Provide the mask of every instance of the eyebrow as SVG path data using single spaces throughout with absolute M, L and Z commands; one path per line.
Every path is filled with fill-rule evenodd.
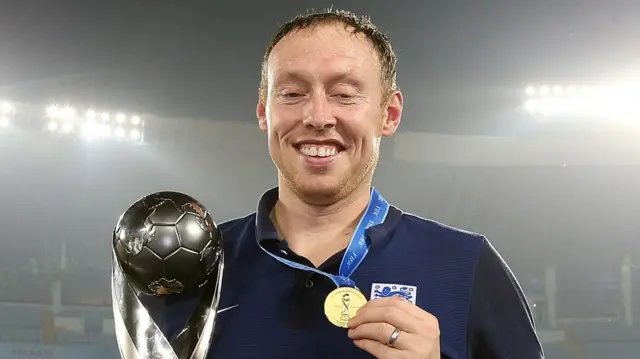
M 342 71 L 338 73 L 332 74 L 327 78 L 327 82 L 332 85 L 340 83 L 343 83 L 351 85 L 355 87 L 360 88 L 363 86 L 363 82 L 354 75 L 355 70 L 350 70 L 346 71 Z M 307 76 L 303 73 L 298 71 L 284 71 L 275 76 L 278 83 L 289 81 L 297 83 L 309 83 L 309 76 Z

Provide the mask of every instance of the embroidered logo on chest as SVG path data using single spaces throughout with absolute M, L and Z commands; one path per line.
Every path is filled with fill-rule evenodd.
M 373 283 L 371 289 L 371 294 L 370 296 L 371 300 L 381 298 L 391 297 L 395 296 L 399 296 L 412 303 L 415 305 L 416 303 L 417 291 L 417 287 L 408 285 L 400 284 L 378 283 Z

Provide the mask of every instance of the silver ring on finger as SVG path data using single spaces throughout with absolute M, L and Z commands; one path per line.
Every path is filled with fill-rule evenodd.
M 398 328 L 394 328 L 394 330 L 391 335 L 387 343 L 388 346 L 393 347 L 399 336 L 400 336 L 401 332 Z

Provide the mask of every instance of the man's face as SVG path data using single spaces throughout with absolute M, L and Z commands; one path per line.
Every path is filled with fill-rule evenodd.
M 327 24 L 311 29 L 294 32 L 282 39 L 274 48 L 268 61 L 267 72 L 268 88 L 265 101 L 259 101 L 257 112 L 261 129 L 267 133 L 270 153 L 284 183 L 298 194 L 319 202 L 339 199 L 370 180 L 378 160 L 381 137 L 393 135 L 400 121 L 402 109 L 402 96 L 398 91 L 384 97 L 381 82 L 381 68 L 378 56 L 372 45 L 364 36 L 352 33 L 339 24 Z

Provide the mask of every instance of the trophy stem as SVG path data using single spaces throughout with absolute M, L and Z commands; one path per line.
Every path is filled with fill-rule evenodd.
M 206 282 L 204 292 L 196 309 L 187 322 L 184 328 L 172 344 L 168 341 L 143 305 L 132 286 L 128 282 L 114 251 L 112 258 L 112 294 L 114 321 L 118 345 L 122 359 L 205 359 L 210 346 L 218 307 L 220 299 L 224 267 L 224 256 L 221 250 L 216 273 L 216 283 Z

